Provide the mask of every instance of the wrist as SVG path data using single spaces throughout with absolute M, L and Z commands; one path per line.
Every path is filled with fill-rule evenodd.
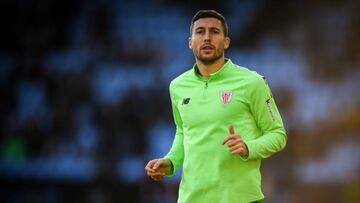
M 170 170 L 172 170 L 173 166 L 173 164 L 171 160 L 169 159 L 164 159 L 165 165 L 170 167 Z

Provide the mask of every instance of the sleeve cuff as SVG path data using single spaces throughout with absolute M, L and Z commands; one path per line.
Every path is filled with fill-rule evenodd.
M 243 161 L 247 161 L 253 159 L 254 157 L 254 145 L 250 142 L 252 141 L 245 141 L 244 139 L 244 144 L 246 145 L 248 154 L 246 155 L 248 156 L 240 156 L 240 157 Z
M 174 164 L 172 163 L 174 163 L 172 159 L 169 157 L 166 156 L 162 159 L 166 159 L 170 160 L 170 162 L 172 166 L 170 171 L 165 174 L 166 176 L 170 176 L 174 175 L 174 174 L 177 169 L 177 167 L 175 168 Z

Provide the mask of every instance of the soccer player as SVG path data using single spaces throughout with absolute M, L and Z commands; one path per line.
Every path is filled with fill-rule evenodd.
M 176 126 L 176 134 L 171 148 L 165 157 L 149 161 L 145 168 L 147 175 L 156 181 L 161 181 L 165 175 L 170 176 L 177 170 L 179 166 L 183 165 L 182 177 L 179 190 L 178 203 L 240 203 L 259 202 L 265 198 L 261 190 L 261 178 L 260 169 L 261 159 L 266 158 L 284 148 L 287 138 L 280 115 L 268 86 L 263 77 L 255 72 L 243 67 L 233 64 L 231 60 L 224 57 L 224 50 L 229 47 L 230 42 L 226 20 L 222 15 L 213 10 L 199 10 L 192 19 L 190 30 L 189 47 L 193 51 L 196 61 L 193 67 L 173 80 L 169 87 L 174 119 Z

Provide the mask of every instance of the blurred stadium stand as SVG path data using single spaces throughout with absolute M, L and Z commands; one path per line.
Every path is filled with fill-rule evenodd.
M 264 161 L 262 167 L 265 202 L 282 203 L 295 202 L 360 202 L 360 93 L 359 89 L 360 69 L 360 2 L 351 0 L 311 1 L 229 0 L 225 1 L 127 0 L 24 1 L 20 0 L 5 0 L 0 3 L 2 33 L 0 39 L 0 121 L 1 127 L 0 150 L 0 190 L 1 202 L 124 202 L 165 203 L 176 202 L 180 171 L 172 178 L 168 178 L 162 183 L 154 183 L 144 174 L 144 166 L 149 159 L 163 156 L 171 145 L 175 130 L 173 125 L 168 89 L 169 81 L 193 65 L 194 57 L 188 47 L 189 26 L 192 15 L 199 9 L 215 9 L 227 16 L 232 44 L 225 54 L 239 65 L 255 70 L 266 77 L 276 99 L 288 133 L 288 144 L 284 151 Z

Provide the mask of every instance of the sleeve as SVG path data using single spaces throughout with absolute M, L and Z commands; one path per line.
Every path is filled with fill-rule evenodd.
M 249 93 L 249 102 L 250 110 L 254 117 L 256 123 L 258 127 L 261 131 L 262 135 L 256 139 L 244 141 L 248 149 L 248 156 L 243 160 L 259 159 L 268 157 L 277 152 L 281 150 L 285 147 L 287 138 L 286 134 L 281 117 L 274 100 L 269 87 L 266 83 L 265 79 L 257 76 Z
M 171 161 L 172 165 L 173 166 L 171 171 L 166 174 L 166 175 L 170 176 L 174 174 L 178 168 L 182 165 L 184 159 L 183 134 L 183 125 L 176 103 L 176 101 L 172 95 L 171 88 L 170 89 L 170 93 L 172 108 L 174 121 L 176 126 L 176 131 L 174 140 L 171 148 L 167 154 L 164 158 L 164 159 L 168 159 Z

